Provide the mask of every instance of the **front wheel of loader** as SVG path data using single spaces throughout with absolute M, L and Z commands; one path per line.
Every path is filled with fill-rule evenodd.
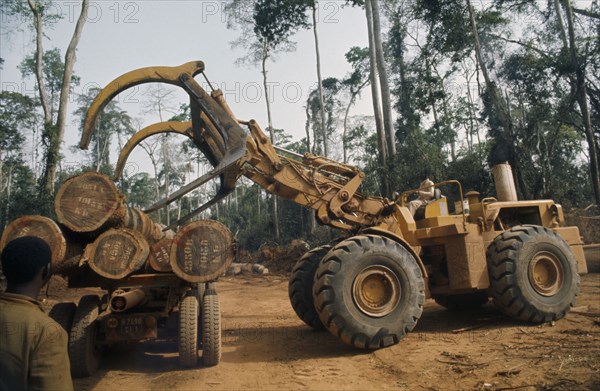
M 534 323 L 547 322 L 562 318 L 575 304 L 579 291 L 580 282 L 576 261 L 567 243 L 553 231 L 544 227 L 524 225 L 514 227 L 497 237 L 488 249 L 487 255 L 492 297 L 499 308 L 513 318 Z
M 202 361 L 205 366 L 215 366 L 220 362 L 221 356 L 221 317 L 218 296 L 214 288 L 208 288 L 203 296 L 202 315 Z
M 183 367 L 193 367 L 197 365 L 198 351 L 198 331 L 199 305 L 196 292 L 192 291 L 192 293 L 182 298 L 179 307 L 179 338 L 178 342 L 179 352 L 179 364 Z
M 303 322 L 314 329 L 320 330 L 324 327 L 314 306 L 313 296 L 312 292 L 315 273 L 321 260 L 331 248 L 329 244 L 312 249 L 307 252 L 296 262 L 289 280 L 288 291 L 291 305 L 298 316 Z
M 342 341 L 357 348 L 370 349 L 381 348 L 395 344 L 408 332 L 414 328 L 421 315 L 425 298 L 425 285 L 421 270 L 412 254 L 401 244 L 385 237 L 374 235 L 361 235 L 344 240 L 331 249 L 321 262 L 316 272 L 313 291 L 315 306 L 323 323 L 332 334 L 339 337 Z
M 98 368 L 100 363 L 101 349 L 96 342 L 97 328 L 97 319 L 99 314 L 100 300 L 98 296 L 94 295 L 86 295 L 81 298 L 75 312 L 69 336 L 68 349 L 72 376 L 76 378 L 91 376 Z

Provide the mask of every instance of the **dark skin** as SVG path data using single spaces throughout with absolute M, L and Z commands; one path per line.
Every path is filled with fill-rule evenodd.
M 6 293 L 12 293 L 27 296 L 37 301 L 37 299 L 41 290 L 44 286 L 49 281 L 51 274 L 51 265 L 50 263 L 38 271 L 32 280 L 26 283 L 20 284 L 14 284 L 7 280 L 7 286 Z

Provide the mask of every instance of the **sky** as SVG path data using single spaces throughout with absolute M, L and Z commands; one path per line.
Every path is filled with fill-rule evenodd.
M 216 0 L 196 1 L 110 1 L 91 1 L 87 20 L 79 43 L 74 71 L 81 79 L 79 86 L 75 86 L 69 109 L 68 127 L 62 152 L 70 159 L 78 159 L 77 154 L 68 153 L 68 147 L 77 144 L 79 138 L 78 119 L 72 113 L 77 107 L 75 96 L 95 87 L 103 87 L 119 75 L 138 68 L 150 66 L 175 66 L 194 60 L 204 60 L 207 77 L 222 89 L 229 104 L 240 119 L 254 118 L 266 129 L 267 117 L 262 88 L 262 77 L 259 67 L 238 66 L 235 61 L 246 54 L 242 48 L 232 49 L 230 43 L 241 35 L 241 31 L 227 29 L 227 17 L 223 11 L 224 3 Z M 297 44 L 296 51 L 278 55 L 276 61 L 267 65 L 272 97 L 273 126 L 285 129 L 296 141 L 304 136 L 305 116 L 304 104 L 310 89 L 317 84 L 313 30 L 302 30 L 292 38 Z M 342 6 L 344 1 L 323 0 L 319 2 L 318 27 L 323 77 L 343 77 L 352 70 L 343 55 L 353 46 L 368 46 L 365 13 L 360 9 Z M 17 67 L 24 57 L 33 51 L 33 35 L 23 23 L 19 32 L 12 21 L 2 14 L 0 20 L 2 31 L 0 38 L 0 55 L 5 61 L 0 77 L 0 85 L 3 91 L 16 91 L 33 96 L 36 90 L 33 78 L 23 79 Z M 80 1 L 66 0 L 55 2 L 54 13 L 63 15 L 63 19 L 52 29 L 46 30 L 45 49 L 59 47 L 63 55 L 70 39 L 80 10 Z M 123 93 L 118 97 L 120 107 L 146 125 L 159 121 L 158 116 L 142 112 L 141 103 L 146 99 L 139 89 Z M 366 90 L 362 97 L 350 115 L 372 115 L 370 96 Z M 187 102 L 186 95 L 178 95 L 178 101 Z M 131 157 L 141 159 L 139 152 Z

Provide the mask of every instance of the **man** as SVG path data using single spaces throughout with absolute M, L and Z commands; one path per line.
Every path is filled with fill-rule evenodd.
M 419 187 L 418 198 L 414 200 L 409 202 L 407 206 L 411 214 L 414 216 L 416 212 L 422 205 L 426 205 L 434 196 L 434 183 L 430 180 L 426 174 L 422 174 L 420 178 L 422 181 Z
M 51 275 L 51 250 L 43 240 L 35 237 L 27 236 L 13 240 L 6 245 L 1 255 L 2 269 L 7 281 L 7 291 L 0 295 L 0 390 L 73 390 L 67 347 L 68 336 L 62 327 L 45 314 L 37 298 L 41 289 L 48 281 Z

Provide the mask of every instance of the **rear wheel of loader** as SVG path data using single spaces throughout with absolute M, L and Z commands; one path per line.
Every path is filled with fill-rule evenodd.
M 76 378 L 91 376 L 98 368 L 100 363 L 101 349 L 96 342 L 97 328 L 97 319 L 99 314 L 100 300 L 98 296 L 94 295 L 86 295 L 81 298 L 75 312 L 69 336 L 68 349 L 72 376 Z
M 324 245 L 313 249 L 307 252 L 298 260 L 293 269 L 289 280 L 288 291 L 291 304 L 298 317 L 306 324 L 312 328 L 320 330 L 324 327 L 314 306 L 313 293 L 312 294 L 315 273 L 321 260 L 332 246 L 328 245 Z
M 75 303 L 69 302 L 63 303 L 58 303 L 53 306 L 50 310 L 48 314 L 50 318 L 57 322 L 66 332 L 68 337 L 70 333 L 74 317 L 77 307 Z
M 221 320 L 219 302 L 217 294 L 213 287 L 206 290 L 203 298 L 202 313 L 202 358 L 204 366 L 215 366 L 220 362 L 221 356 Z
M 197 295 L 194 289 L 191 294 L 186 295 L 181 301 L 179 307 L 179 339 L 178 343 L 179 351 L 179 364 L 183 367 L 196 367 L 198 354 L 198 331 L 199 305 Z
M 415 259 L 407 249 L 399 243 L 387 238 L 375 235 L 362 235 L 350 238 L 341 242 L 328 252 L 316 271 L 313 291 L 315 306 L 323 323 L 331 333 L 337 336 L 344 342 L 355 347 L 369 349 L 381 348 L 395 344 L 409 331 L 413 329 L 421 315 L 425 298 L 425 286 L 421 270 Z
M 481 307 L 488 302 L 488 295 L 487 291 L 482 291 L 480 292 L 452 295 L 442 296 L 435 296 L 433 297 L 436 303 L 452 311 L 463 311 L 477 309 Z
M 492 297 L 500 309 L 510 316 L 520 320 L 538 323 L 560 319 L 575 305 L 580 283 L 576 261 L 567 243 L 552 230 L 539 226 L 524 226 L 514 227 L 497 237 L 489 248 L 487 254 Z

